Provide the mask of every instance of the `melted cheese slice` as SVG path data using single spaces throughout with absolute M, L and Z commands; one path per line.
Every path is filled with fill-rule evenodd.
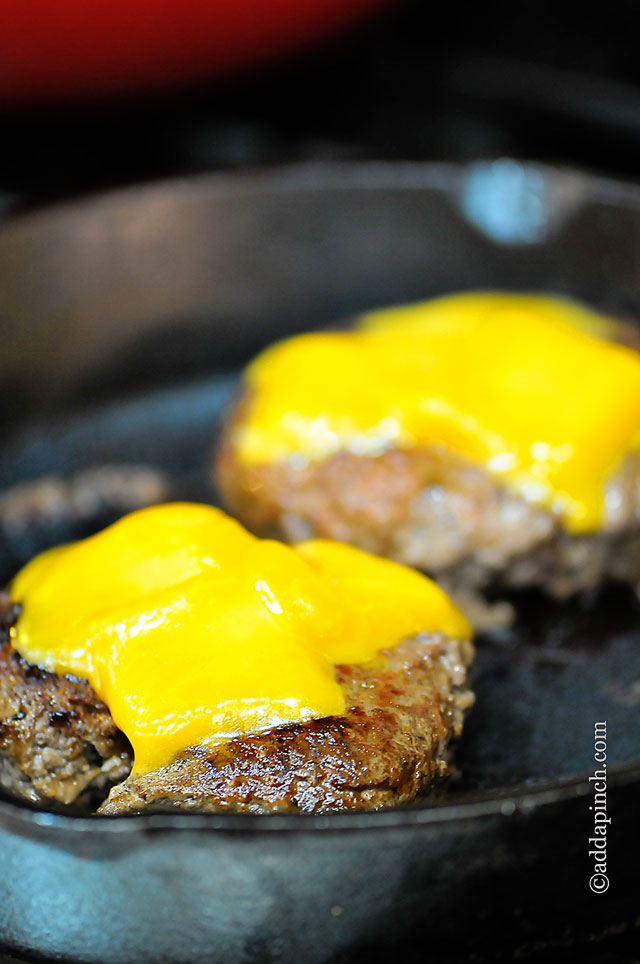
M 239 460 L 251 464 L 266 464 L 290 459 L 298 467 L 345 450 L 357 455 L 376 456 L 390 447 L 409 448 L 437 443 L 485 467 L 531 502 L 539 503 L 562 517 L 566 528 L 575 533 L 597 530 L 603 521 L 605 483 L 631 449 L 638 447 L 640 428 L 640 357 L 633 350 L 605 341 L 613 322 L 569 301 L 544 296 L 470 292 L 420 304 L 380 311 L 363 318 L 357 329 L 338 333 L 314 333 L 293 338 L 267 349 L 248 369 L 249 404 L 244 420 L 235 427 L 233 442 Z
M 440 632 L 456 638 L 469 638 L 469 624 L 431 580 L 405 567 L 331 541 L 313 540 L 293 548 L 254 537 L 218 509 L 196 504 L 169 504 L 135 512 L 90 539 L 49 551 L 35 558 L 13 579 L 11 596 L 22 608 L 12 643 L 29 661 L 60 674 L 71 673 L 88 679 L 134 747 L 135 772 L 147 772 L 167 763 L 188 746 L 219 741 L 289 723 L 340 714 L 345 710 L 344 695 L 334 676 L 335 664 L 364 663 L 419 632 Z

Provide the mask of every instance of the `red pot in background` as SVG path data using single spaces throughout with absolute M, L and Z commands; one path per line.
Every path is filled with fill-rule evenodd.
M 0 14 L 0 100 L 6 104 L 50 101 L 166 89 L 258 64 L 343 26 L 370 10 L 381 5 L 385 0 L 12 0 L 4 0 Z

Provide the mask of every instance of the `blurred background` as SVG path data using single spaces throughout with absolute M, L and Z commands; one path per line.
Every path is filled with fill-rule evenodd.
M 508 155 L 535 158 L 633 177 L 640 171 L 640 90 L 637 64 L 638 0 L 575 6 L 544 0 L 525 5 L 504 2 L 436 5 L 414 0 L 104 0 L 21 0 L 0 12 L 0 121 L 3 133 L 0 166 L 0 202 L 5 210 L 111 186 L 213 169 L 251 168 L 301 160 L 356 158 L 459 159 Z

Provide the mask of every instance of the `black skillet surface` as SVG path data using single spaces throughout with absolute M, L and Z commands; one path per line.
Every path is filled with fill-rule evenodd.
M 301 818 L 163 816 L 101 820 L 38 813 L 9 801 L 0 801 L 0 946 L 15 954 L 79 961 L 310 961 L 357 961 L 402 953 L 407 961 L 442 960 L 469 954 L 491 960 L 632 928 L 639 923 L 636 812 L 640 800 L 640 640 L 638 604 L 622 588 L 610 587 L 596 600 L 556 608 L 534 593 L 520 598 L 517 628 L 481 641 L 475 671 L 477 701 L 457 755 L 461 772 L 447 800 L 381 814 Z M 570 291 L 608 307 L 633 311 L 640 291 L 640 192 L 607 182 L 510 163 L 486 167 L 357 167 L 242 179 L 210 178 L 134 191 L 15 221 L 0 236 L 0 273 L 8 350 L 0 365 L 0 381 L 14 419 L 5 431 L 0 488 L 47 473 L 67 474 L 104 462 L 143 462 L 170 471 L 178 497 L 216 500 L 204 471 L 222 409 L 234 390 L 233 366 L 274 336 L 395 299 L 478 285 Z M 593 819 L 594 723 L 607 720 L 608 891 L 596 895 L 588 888 L 594 861 L 588 854 Z M 84 531 L 41 525 L 20 536 L 0 530 L 0 575 L 4 581 L 32 552 L 110 521 L 89 520 Z M 18 346 L 29 352 L 19 370 L 8 363 Z

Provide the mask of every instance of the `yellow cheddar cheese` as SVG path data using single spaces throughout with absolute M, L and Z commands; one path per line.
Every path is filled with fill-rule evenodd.
M 28 564 L 12 581 L 11 596 L 22 610 L 13 633 L 13 644 L 28 661 L 60 674 L 70 673 L 87 678 L 133 746 L 135 772 L 147 772 L 168 763 L 186 746 L 221 741 L 281 725 L 340 714 L 345 710 L 343 691 L 335 680 L 334 665 L 372 662 L 383 651 L 420 632 L 439 632 L 462 640 L 471 634 L 467 621 L 433 582 L 412 570 L 345 545 L 322 540 L 309 541 L 292 548 L 273 541 L 256 539 L 223 512 L 205 505 L 178 503 L 137 511 L 93 537 L 43 553 Z
M 293 458 L 298 466 L 325 459 L 340 451 L 374 457 L 389 448 L 441 445 L 482 466 L 529 501 L 542 505 L 561 517 L 567 530 L 577 533 L 597 530 L 603 521 L 605 482 L 640 441 L 640 356 L 631 349 L 605 340 L 614 327 L 611 320 L 568 300 L 546 296 L 475 292 L 438 298 L 428 302 L 373 312 L 350 331 L 314 333 L 295 337 L 265 350 L 248 369 L 248 400 L 244 418 L 234 427 L 232 440 L 238 459 L 245 464 L 268 464 Z

